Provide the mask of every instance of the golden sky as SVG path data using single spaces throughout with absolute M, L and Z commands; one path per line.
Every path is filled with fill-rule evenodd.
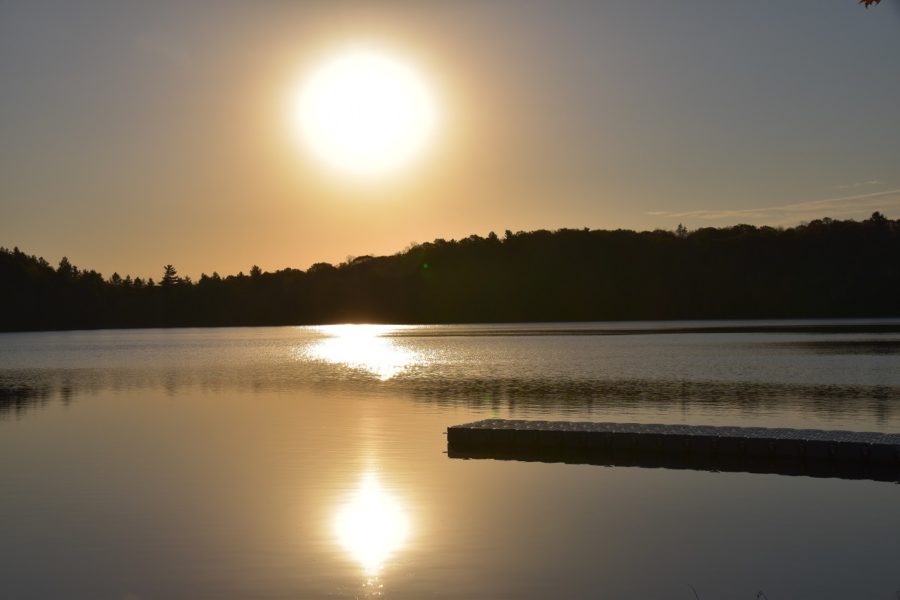
M 862 218 L 876 210 L 900 217 L 900 63 L 900 8 L 887 3 L 866 11 L 851 0 L 810 0 L 787 3 L 615 2 L 368 3 L 211 2 L 123 4 L 7 1 L 0 5 L 0 244 L 101 271 L 156 277 L 171 262 L 184 274 L 245 272 L 255 263 L 268 270 L 398 251 L 410 243 L 502 231 L 565 227 L 665 229 L 739 223 L 790 225 L 817 217 Z M 300 84 L 322 61 L 358 44 L 379 48 L 419 72 L 436 99 L 440 121 L 424 153 L 391 175 L 365 181 L 325 168 L 299 145 L 289 108 Z

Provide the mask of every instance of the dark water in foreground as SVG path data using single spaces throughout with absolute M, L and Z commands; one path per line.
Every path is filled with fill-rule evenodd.
M 416 327 L 354 326 L 315 328 L 107 331 L 0 335 L 0 598 L 408 598 L 693 598 L 692 585 L 702 598 L 792 598 L 895 598 L 900 586 L 900 486 L 882 482 L 740 473 L 449 459 L 443 432 L 448 425 L 489 417 L 538 418 L 808 427 L 900 432 L 900 326 L 839 321 L 784 323 L 658 323 Z

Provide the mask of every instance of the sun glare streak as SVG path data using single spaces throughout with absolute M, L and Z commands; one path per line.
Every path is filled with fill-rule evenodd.
M 338 509 L 334 523 L 335 534 L 339 543 L 363 569 L 367 577 L 376 577 L 390 556 L 403 547 L 409 534 L 410 524 L 405 508 L 391 495 L 383 489 L 374 472 L 369 472 L 364 475 L 359 487 L 352 495 L 348 502 Z
M 422 152 L 433 132 L 436 122 L 435 100 L 419 74 L 407 65 L 382 53 L 367 49 L 356 49 L 340 55 L 321 65 L 308 76 L 297 92 L 293 108 L 294 126 L 303 140 L 316 156 L 332 167 L 357 176 L 370 176 L 383 174 L 406 164 Z
M 390 379 L 414 365 L 422 363 L 424 358 L 418 353 L 401 347 L 393 340 L 384 336 L 397 328 L 387 325 L 331 325 L 316 328 L 329 336 L 311 346 L 305 353 L 311 358 L 334 364 L 340 364 L 351 368 L 363 370 L 373 374 L 383 381 Z

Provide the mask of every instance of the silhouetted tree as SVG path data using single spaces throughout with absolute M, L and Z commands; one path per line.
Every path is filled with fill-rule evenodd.
M 177 276 L 177 272 L 174 266 L 170 264 L 164 265 L 164 272 L 163 276 L 160 281 L 160 286 L 167 287 L 177 285 L 180 281 L 179 277 Z
M 502 236 L 469 236 L 459 240 L 437 240 L 415 245 L 391 256 L 359 256 L 339 266 L 318 262 L 305 271 L 290 268 L 268 274 L 255 266 L 249 275 L 201 276 L 197 283 L 180 278 L 172 265 L 166 265 L 163 276 L 164 293 L 150 280 L 113 275 L 107 280 L 94 270 L 79 270 L 64 258 L 55 269 L 43 259 L 0 247 L 0 330 L 185 326 L 301 324 L 337 322 L 439 322 L 739 318 L 860 317 L 900 316 L 900 222 L 877 212 L 864 221 L 821 219 L 788 229 L 739 225 L 733 227 L 644 231 L 571 229 L 507 232 Z
M 63 256 L 58 265 L 57 272 L 60 276 L 67 278 L 72 276 L 77 270 L 72 265 L 67 257 Z M 18 251 L 18 247 L 14 250 Z

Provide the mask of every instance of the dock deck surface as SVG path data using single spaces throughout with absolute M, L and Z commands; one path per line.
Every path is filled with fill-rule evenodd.
M 553 462 L 562 462 L 778 473 L 865 478 L 900 482 L 900 434 L 833 430 L 631 423 L 489 419 L 448 427 L 448 453 L 453 458 L 489 458 Z

